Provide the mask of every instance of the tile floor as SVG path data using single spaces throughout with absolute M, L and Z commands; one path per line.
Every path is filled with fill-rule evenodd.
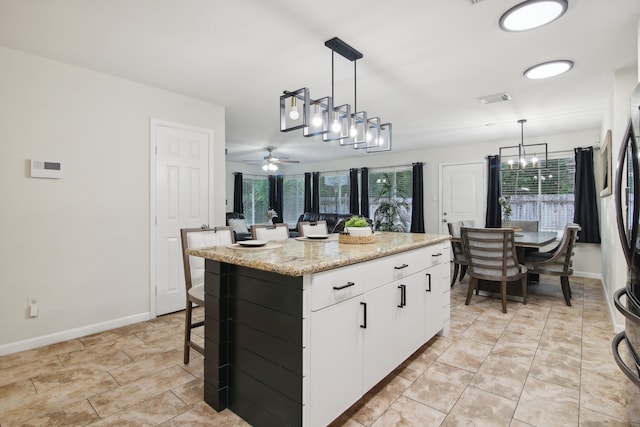
M 468 279 L 453 287 L 451 297 L 451 332 L 449 336 L 434 338 L 334 422 L 331 426 L 456 426 L 460 425 L 493 426 L 628 426 L 622 384 L 626 380 L 613 361 L 609 344 L 614 334 L 600 282 L 592 279 L 572 278 L 573 307 L 566 307 L 556 278 L 542 277 L 540 284 L 531 286 L 528 306 L 509 301 L 507 314 L 502 313 L 499 299 L 474 295 L 469 306 L 463 305 Z M 183 313 L 176 313 L 146 322 L 0 358 L 0 423 L 1 427 L 20 426 L 243 426 L 249 425 L 228 410 L 217 413 L 203 402 L 203 358 L 193 351 L 190 365 L 182 365 Z

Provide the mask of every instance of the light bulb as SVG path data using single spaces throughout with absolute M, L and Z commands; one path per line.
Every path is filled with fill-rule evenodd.
M 514 162 L 511 158 L 510 160 L 508 160 L 509 169 L 513 169 L 513 166 Z
M 263 170 L 266 171 L 267 171 L 269 166 L 268 164 L 264 164 L 262 167 Z
M 293 105 L 295 106 L 292 106 L 291 110 L 289 113 L 289 117 L 293 120 L 297 120 L 299 117 L 299 113 L 297 109 L 297 106 Z
M 332 128 L 331 126 L 332 131 L 336 133 L 341 131 L 341 125 L 339 121 L 340 120 L 335 119 L 332 124 Z
M 355 125 L 352 125 L 350 129 L 350 136 L 355 138 L 356 137 L 358 133 L 357 128 Z
M 532 166 L 535 167 L 536 167 L 538 160 L 534 152 L 534 155 L 531 160 Z
M 366 137 L 366 141 L 369 142 L 370 142 L 372 138 L 372 134 L 369 132 L 367 132 Z
M 525 158 L 521 158 L 521 162 L 520 160 L 522 168 L 525 168 L 527 166 L 527 162 L 526 162 Z
M 299 113 L 297 108 L 297 104 L 295 96 L 291 98 L 291 109 L 289 113 L 289 117 L 293 120 L 297 120 L 299 117 Z
M 317 104 L 315 104 L 314 109 L 314 114 L 312 120 L 312 122 L 313 126 L 318 127 L 320 127 L 322 124 L 322 117 L 320 113 L 319 108 Z

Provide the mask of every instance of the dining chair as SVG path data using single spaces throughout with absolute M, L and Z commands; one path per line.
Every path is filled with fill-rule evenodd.
M 566 224 L 563 236 L 558 246 L 551 251 L 547 252 L 540 252 L 531 254 L 525 258 L 525 264 L 531 273 L 551 275 L 560 277 L 561 286 L 564 298 L 567 306 L 571 306 L 571 300 L 572 293 L 569 280 L 569 276 L 573 274 L 572 265 L 572 257 L 574 253 L 574 248 L 577 238 L 577 234 L 581 229 L 580 225 L 574 223 Z
M 300 237 L 303 237 L 307 235 L 328 235 L 328 229 L 326 221 L 322 220 L 323 221 L 318 221 L 310 222 L 312 221 L 298 223 L 298 232 Z
M 285 223 L 277 223 L 279 224 L 267 225 L 263 224 L 259 225 L 251 225 L 251 231 L 252 239 L 257 240 L 271 241 L 286 240 L 289 238 L 289 234 L 288 225 Z
M 184 343 L 184 363 L 188 365 L 190 357 L 190 348 L 192 348 L 201 354 L 204 354 L 204 347 L 191 340 L 191 332 L 193 329 L 204 325 L 204 321 L 193 322 L 192 318 L 194 305 L 204 307 L 204 287 L 205 265 L 204 258 L 188 255 L 185 250 L 192 248 L 198 248 L 232 244 L 234 243 L 234 236 L 232 227 L 199 228 L 189 228 L 180 230 L 182 248 L 186 293 L 185 328 Z
M 509 282 L 519 281 L 522 287 L 523 303 L 527 303 L 527 268 L 518 262 L 514 240 L 514 230 L 510 228 L 479 228 L 461 227 L 461 234 L 462 246 L 468 265 L 468 272 L 470 279 L 465 305 L 469 304 L 474 290 L 477 290 L 479 280 L 500 282 L 500 290 L 502 301 L 502 312 L 507 313 L 506 302 L 506 287 Z
M 453 222 L 448 222 L 447 224 L 450 236 L 452 237 L 451 245 L 453 256 L 454 271 L 452 277 L 450 285 L 452 287 L 455 283 L 459 273 L 459 281 L 461 282 L 465 276 L 468 266 L 468 264 L 462 248 L 462 243 L 460 239 L 460 229 L 463 223 L 462 221 L 455 221 Z

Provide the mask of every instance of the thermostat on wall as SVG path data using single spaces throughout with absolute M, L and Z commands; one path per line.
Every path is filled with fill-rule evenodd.
M 44 178 L 62 178 L 62 167 L 60 162 L 47 161 L 37 160 L 31 159 L 31 177 Z

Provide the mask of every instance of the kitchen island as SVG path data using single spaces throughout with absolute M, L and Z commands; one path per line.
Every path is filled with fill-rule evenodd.
M 290 239 L 255 248 L 232 246 L 188 250 L 189 254 L 205 258 L 205 373 L 204 400 L 218 411 L 227 407 L 255 426 L 326 426 L 437 333 L 447 334 L 449 327 L 449 236 L 421 234 L 378 232 L 374 244 L 342 244 L 335 240 L 318 240 Z

